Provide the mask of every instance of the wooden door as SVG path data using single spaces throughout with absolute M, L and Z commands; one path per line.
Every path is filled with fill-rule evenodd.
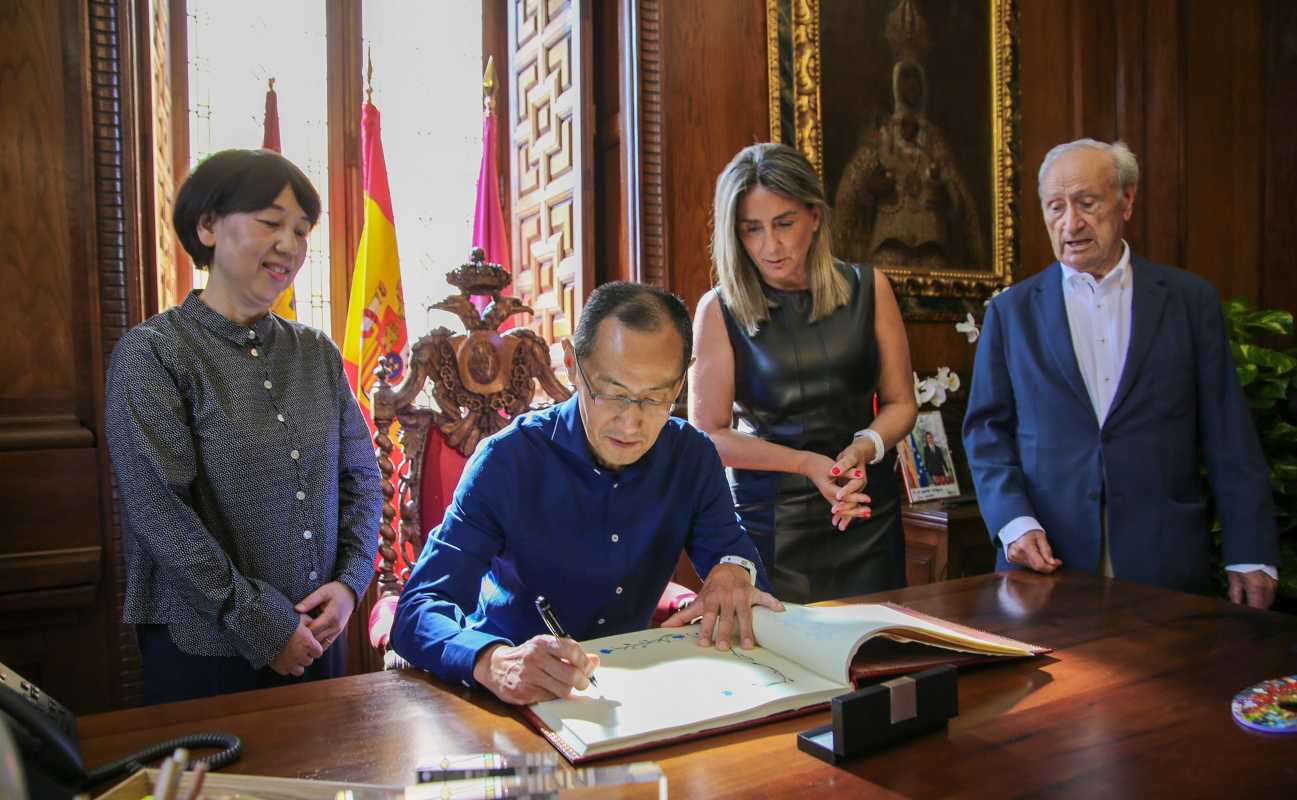
M 586 294 L 593 288 L 593 226 L 586 223 L 592 210 L 591 147 L 588 40 L 590 12 L 587 0 L 511 0 L 508 13 L 511 234 L 515 294 L 534 308 L 534 315 L 523 315 L 519 323 L 532 328 L 551 345 L 551 354 L 557 356 L 556 343 L 572 334 Z
M 105 370 L 113 345 L 157 298 L 152 276 L 141 267 L 135 126 L 126 99 L 134 92 L 136 75 L 129 45 L 136 33 L 135 4 L 122 0 L 6 3 L 0 34 L 0 75 L 24 76 L 4 83 L 7 95 L 0 116 L 0 184 L 6 188 L 6 202 L 0 205 L 0 282 L 5 287 L 0 316 L 7 338 L 0 350 L 0 630 L 0 660 L 77 713 L 103 711 L 130 700 L 131 686 L 138 688 L 138 661 L 130 631 L 121 626 L 120 578 L 115 572 L 120 544 L 102 425 Z

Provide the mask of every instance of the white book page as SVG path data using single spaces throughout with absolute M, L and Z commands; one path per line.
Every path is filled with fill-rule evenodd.
M 583 642 L 582 648 L 601 657 L 595 685 L 566 699 L 536 703 L 531 709 L 552 729 L 578 738 L 587 748 L 613 749 L 617 745 L 630 746 L 635 738 L 651 734 L 651 741 L 704 730 L 821 702 L 844 691 L 846 682 L 828 680 L 766 649 L 720 651 L 697 645 L 698 625 L 672 629 L 655 629 Z
M 918 631 L 930 634 L 947 642 L 949 649 L 978 653 L 1027 654 L 1031 651 L 1013 650 L 1002 645 L 979 641 L 952 629 L 901 613 L 885 605 L 867 604 L 815 607 L 785 603 L 785 612 L 777 612 L 761 607 L 754 607 L 754 633 L 759 644 L 764 648 L 789 656 L 819 675 L 848 683 L 851 662 L 862 643 L 885 630 L 889 638 L 908 642 L 905 631 Z

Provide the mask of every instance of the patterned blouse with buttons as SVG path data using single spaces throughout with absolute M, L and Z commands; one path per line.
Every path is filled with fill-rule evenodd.
M 155 316 L 130 331 L 116 346 L 108 373 L 107 434 L 121 504 L 126 573 L 123 623 L 166 624 L 177 647 L 194 655 L 245 657 L 255 669 L 267 665 L 291 638 L 300 620 L 293 606 L 323 584 L 337 579 L 362 597 L 373 576 L 382 499 L 381 480 L 366 424 L 345 378 L 340 353 L 321 331 L 270 314 L 248 327 L 229 320 L 203 303 L 196 290 L 180 305 Z

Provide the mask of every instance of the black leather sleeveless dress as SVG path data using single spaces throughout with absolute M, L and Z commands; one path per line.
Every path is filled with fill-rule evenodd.
M 873 268 L 835 263 L 851 285 L 851 301 L 818 322 L 810 323 L 810 291 L 781 291 L 763 284 L 763 290 L 777 305 L 755 335 L 750 337 L 722 302 L 722 307 L 735 362 L 735 416 L 738 430 L 775 443 L 835 458 L 874 417 L 872 400 L 879 382 L 880 360 L 874 325 L 875 298 Z M 880 462 L 867 468 L 866 492 L 872 497 L 872 518 L 854 521 L 844 533 L 833 527 L 829 503 L 808 478 L 794 473 L 728 469 L 737 512 L 759 548 L 778 598 L 803 603 L 905 586 L 905 559 L 894 451 Z

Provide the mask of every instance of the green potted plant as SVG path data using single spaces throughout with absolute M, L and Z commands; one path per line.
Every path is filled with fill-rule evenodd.
M 1239 379 L 1249 403 L 1269 470 L 1280 540 L 1280 584 L 1275 609 L 1297 612 L 1297 350 L 1292 347 L 1293 313 L 1280 310 L 1255 310 L 1245 301 L 1236 299 L 1223 304 L 1227 330 Z M 1213 529 L 1219 537 L 1220 524 L 1218 519 Z

